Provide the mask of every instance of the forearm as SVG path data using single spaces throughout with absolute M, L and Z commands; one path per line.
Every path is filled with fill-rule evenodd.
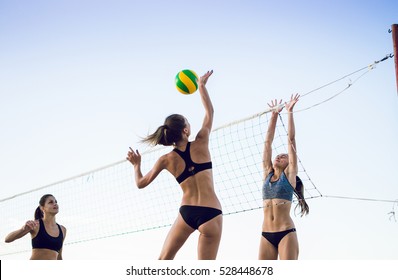
M 199 89 L 202 103 L 204 107 L 205 111 L 205 115 L 203 120 L 202 127 L 198 133 L 196 137 L 196 139 L 207 139 L 208 141 L 208 137 L 212 129 L 214 114 L 214 109 L 207 90 L 205 86 L 205 83 L 199 83 Z
M 292 143 L 295 139 L 295 125 L 294 121 L 293 112 L 289 112 L 288 115 L 288 134 L 289 142 Z
M 136 184 L 138 188 L 142 188 L 143 187 L 142 184 L 142 180 L 143 176 L 141 170 L 140 164 L 136 164 L 134 167 L 135 179 Z
M 264 172 L 267 173 L 272 166 L 272 160 L 271 162 L 272 152 L 272 144 L 274 137 L 275 131 L 278 115 L 278 113 L 273 112 L 270 119 L 267 132 L 265 138 L 263 156 L 263 164 Z
M 14 231 L 8 234 L 5 239 L 5 242 L 8 243 L 15 241 L 15 240 L 20 238 L 26 235 L 29 231 L 23 228 L 20 229 L 15 231 Z
M 277 121 L 278 117 L 278 113 L 272 113 L 271 119 L 270 119 L 269 123 L 268 128 L 265 139 L 265 142 L 272 143 L 272 142 L 274 138 L 276 126 Z
M 199 90 L 201 98 L 202 103 L 205 109 L 206 113 L 209 117 L 212 117 L 214 113 L 214 109 L 209 95 L 206 87 L 204 84 L 200 84 L 199 86 Z

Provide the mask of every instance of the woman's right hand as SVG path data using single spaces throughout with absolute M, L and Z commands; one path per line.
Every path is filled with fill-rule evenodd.
M 26 222 L 22 229 L 24 230 L 22 231 L 29 231 L 29 232 L 36 229 L 39 225 L 39 221 L 38 220 L 32 221 L 34 220 L 30 220 Z
M 271 100 L 271 104 L 267 103 L 270 108 L 271 109 L 273 114 L 278 114 L 282 111 L 284 107 L 282 105 L 282 100 L 280 100 L 278 104 L 277 99 L 273 100 Z
M 212 75 L 213 71 L 213 70 L 209 71 L 208 71 L 202 76 L 198 79 L 198 83 L 199 85 L 203 85 L 205 86 L 209 77 Z
M 134 166 L 141 163 L 141 156 L 137 149 L 135 152 L 131 147 L 129 147 L 130 151 L 129 150 L 126 159 L 131 162 Z

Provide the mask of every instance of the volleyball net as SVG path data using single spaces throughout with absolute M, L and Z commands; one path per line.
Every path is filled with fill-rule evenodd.
M 0 235 L 3 239 L 8 233 L 21 227 L 27 220 L 32 219 L 39 200 L 42 195 L 49 193 L 55 196 L 60 206 L 59 221 L 68 228 L 65 244 L 78 243 L 170 226 L 175 221 L 182 194 L 181 189 L 173 176 L 164 171 L 145 189 L 138 189 L 135 184 L 133 166 L 126 159 L 113 164 L 49 185 L 38 188 L 0 201 L 0 214 L 2 223 Z M 210 137 L 210 150 L 212 157 L 215 188 L 222 205 L 224 215 L 232 214 L 262 208 L 262 195 L 261 190 L 263 181 L 262 158 L 265 136 L 270 115 L 263 112 L 241 120 L 234 122 L 213 130 Z M 273 155 L 287 152 L 287 130 L 282 119 L 287 116 L 282 114 L 277 124 L 273 146 Z M 146 174 L 160 156 L 170 151 L 171 147 L 154 147 L 142 153 L 142 172 Z M 20 240 L 0 246 L 0 256 L 22 253 L 30 250 L 30 238 L 21 238 Z M 299 175 L 305 185 L 305 198 L 314 198 L 322 195 L 312 182 L 305 170 L 303 164 L 299 161 Z
M 48 193 L 55 195 L 60 206 L 59 221 L 69 229 L 65 244 L 73 244 L 141 232 L 169 226 L 173 223 L 178 213 L 182 192 L 174 177 L 167 172 L 161 172 L 151 185 L 142 190 L 135 186 L 133 166 L 125 159 L 117 162 L 56 183 L 38 188 L 0 200 L 0 219 L 2 223 L 0 230 L 0 237 L 4 238 L 7 234 L 23 226 L 26 221 L 33 218 L 33 214 L 41 196 Z M 224 216 L 262 208 L 262 183 L 263 178 L 262 159 L 264 140 L 270 116 L 265 111 L 243 119 L 227 124 L 212 131 L 209 148 L 212 156 L 215 190 L 222 205 Z M 350 78 L 346 86 L 334 90 L 335 94 L 326 98 L 319 96 L 323 100 L 315 101 L 313 96 L 311 105 L 301 110 L 307 110 L 327 102 L 345 92 L 354 84 L 378 64 L 394 56 L 390 54 L 383 58 L 329 83 L 301 95 L 303 97 Z M 307 199 L 320 197 L 346 199 L 366 200 L 361 198 L 322 195 L 310 178 L 298 154 L 299 176 L 303 182 L 305 189 L 304 197 Z M 273 145 L 273 155 L 287 152 L 287 128 L 283 120 L 288 116 L 282 112 L 277 123 Z M 2 242 L 0 248 L 0 256 L 24 253 L 31 250 L 30 238 L 23 238 L 7 245 Z M 142 153 L 142 173 L 148 172 L 158 158 L 172 149 L 169 147 L 154 147 Z M 384 201 L 394 204 L 389 219 L 396 221 L 395 212 L 398 200 Z

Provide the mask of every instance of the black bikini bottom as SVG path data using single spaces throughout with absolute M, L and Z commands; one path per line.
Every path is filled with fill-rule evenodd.
M 198 229 L 200 225 L 201 225 L 221 214 L 222 214 L 222 211 L 218 209 L 210 207 L 200 206 L 186 205 L 184 205 L 180 207 L 179 211 L 182 217 L 187 224 L 191 227 L 195 229 Z
M 279 232 L 262 232 L 262 236 L 268 240 L 275 248 L 278 248 L 278 246 L 280 242 L 285 236 L 291 232 L 295 232 L 297 230 L 294 228 L 291 229 Z

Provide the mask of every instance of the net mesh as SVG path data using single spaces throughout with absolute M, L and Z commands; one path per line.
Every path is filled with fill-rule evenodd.
M 35 206 L 42 195 L 49 193 L 55 196 L 60 206 L 60 212 L 57 217 L 57 221 L 66 226 L 68 231 L 65 244 L 71 244 L 143 231 L 170 226 L 176 217 L 182 193 L 175 179 L 167 172 L 161 172 L 151 185 L 141 190 L 135 187 L 133 167 L 129 162 L 124 160 L 47 186 L 41 187 L 0 201 L 0 213 L 2 224 L 0 235 L 5 236 L 10 232 L 19 228 L 28 220 L 33 218 Z M 213 130 L 210 137 L 210 150 L 212 157 L 215 188 L 222 205 L 224 215 L 232 214 L 262 208 L 262 156 L 265 133 L 268 127 L 269 115 L 264 112 L 248 118 L 234 122 Z M 287 152 L 287 132 L 282 115 L 277 124 L 273 145 L 273 155 Z M 142 172 L 146 174 L 160 156 L 170 151 L 171 147 L 155 147 L 142 153 Z M 23 238 L 15 242 L 0 246 L 0 256 L 30 251 L 30 238 Z M 305 195 L 306 199 L 322 196 L 309 177 L 301 161 L 299 160 L 299 175 L 305 185 Z

